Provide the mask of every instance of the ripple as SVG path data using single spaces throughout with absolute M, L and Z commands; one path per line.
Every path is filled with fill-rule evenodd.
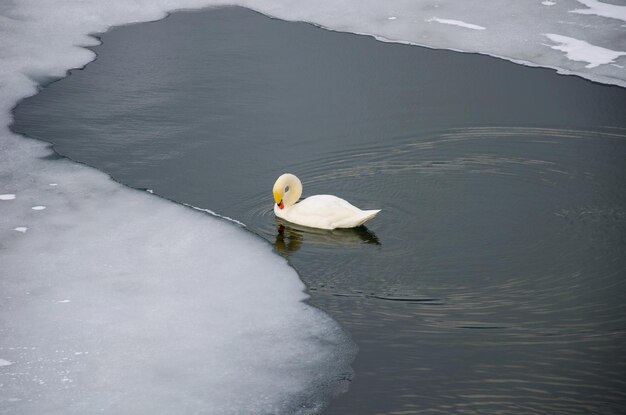
M 597 131 L 539 128 L 493 127 L 475 127 L 437 132 L 424 136 L 415 136 L 411 135 L 385 138 L 378 143 L 365 147 L 349 149 L 325 155 L 320 158 L 288 167 L 302 175 L 304 185 L 311 185 L 339 179 L 359 178 L 373 176 L 417 173 L 426 174 L 437 174 L 453 172 L 482 172 L 507 175 L 506 166 L 526 166 L 532 170 L 538 170 L 565 175 L 569 173 L 552 168 L 558 164 L 554 161 L 517 157 L 505 157 L 494 154 L 476 154 L 450 158 L 432 151 L 454 144 L 483 140 L 498 140 L 504 142 L 521 139 L 532 143 L 545 145 L 564 144 L 570 139 L 585 140 L 601 139 L 620 140 L 626 139 L 626 134 L 608 131 Z

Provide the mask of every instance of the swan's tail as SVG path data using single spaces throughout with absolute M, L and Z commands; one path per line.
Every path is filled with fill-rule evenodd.
M 382 210 L 378 209 L 376 210 L 366 210 L 359 213 L 359 214 L 352 217 L 347 221 L 338 225 L 337 228 L 351 228 L 359 226 L 363 224 L 374 217 Z
M 362 221 L 358 224 L 360 225 L 373 218 L 382 210 L 378 209 L 376 210 L 367 210 L 363 212 L 363 216 L 364 214 Z

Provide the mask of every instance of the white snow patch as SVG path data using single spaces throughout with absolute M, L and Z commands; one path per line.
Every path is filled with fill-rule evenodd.
M 543 0 L 541 4 L 547 6 L 551 6 L 556 5 L 556 2 L 548 0 Z
M 57 301 L 57 303 L 69 303 L 72 301 L 68 299 L 64 299 L 64 300 Z
M 46 206 L 40 205 L 35 206 L 31 207 L 32 210 L 36 210 L 37 211 L 46 209 Z
M 626 6 L 615 5 L 611 4 L 604 3 L 597 0 L 578 0 L 578 2 L 588 7 L 587 9 L 578 9 L 570 11 L 573 13 L 589 15 L 594 15 L 626 21 Z
M 26 227 L 15 227 L 14 230 L 18 232 L 25 233 L 29 229 Z
M 17 197 L 16 196 L 15 194 L 0 194 L 0 200 L 13 200 Z
M 427 22 L 436 22 L 444 24 L 452 25 L 461 27 L 474 30 L 485 30 L 486 28 L 485 27 L 469 23 L 464 22 L 459 20 L 447 19 L 443 19 L 435 17 L 433 17 L 429 19 L 428 18 Z
M 558 43 L 558 45 L 546 45 L 553 49 L 562 51 L 566 53 L 567 58 L 574 61 L 587 62 L 586 68 L 593 68 L 600 65 L 612 63 L 621 56 L 626 55 L 626 52 L 612 50 L 590 44 L 585 41 L 569 37 L 556 34 L 544 34 L 553 42 Z
M 49 186 L 58 186 L 58 184 L 56 183 L 50 183 Z
M 14 362 L 7 361 L 9 360 L 0 359 L 0 367 L 12 365 L 13 363 Z
M 392 16 L 388 17 L 388 20 L 395 20 L 398 18 L 395 16 Z
M 245 228 L 246 226 L 245 224 L 233 218 L 231 218 L 227 216 L 221 215 L 209 209 L 197 207 L 189 204 L 183 204 L 195 210 L 207 213 L 213 216 L 224 219 Z

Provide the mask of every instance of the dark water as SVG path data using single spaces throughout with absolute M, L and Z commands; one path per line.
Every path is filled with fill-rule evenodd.
M 532 69 L 486 57 L 376 42 L 372 38 L 326 31 L 306 24 L 280 22 L 239 8 L 176 14 L 161 22 L 116 28 L 103 36 L 97 60 L 18 106 L 13 130 L 52 142 L 58 152 L 106 171 L 120 182 L 240 220 L 286 255 L 310 290 L 312 303 L 329 313 L 346 328 L 360 348 L 350 391 L 330 403 L 327 414 L 424 413 L 626 413 L 626 90 L 559 75 L 550 70 Z M 363 208 L 384 209 L 366 228 L 330 232 L 296 229 L 273 219 L 271 186 L 281 172 L 296 173 L 304 183 L 304 195 L 327 193 L 339 195 Z

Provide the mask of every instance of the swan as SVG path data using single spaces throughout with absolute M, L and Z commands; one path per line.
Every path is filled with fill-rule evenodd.
M 315 195 L 298 202 L 302 192 L 302 185 L 297 176 L 287 173 L 280 176 L 276 181 L 273 187 L 273 194 L 275 202 L 274 211 L 276 216 L 294 224 L 315 228 L 331 230 L 337 228 L 353 228 L 361 225 L 375 216 L 381 210 L 362 210 L 354 206 L 345 200 L 332 195 Z

